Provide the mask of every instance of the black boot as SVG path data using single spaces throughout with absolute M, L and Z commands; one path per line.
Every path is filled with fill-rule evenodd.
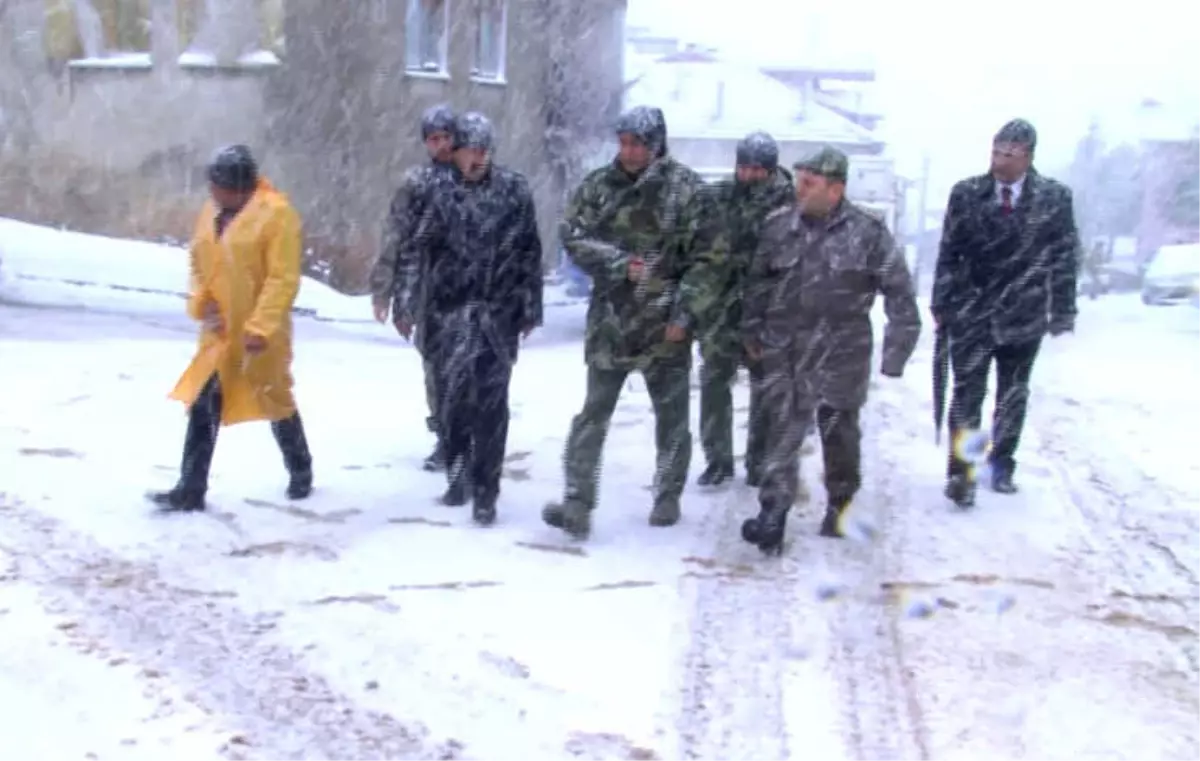
M 744 540 L 759 547 L 761 551 L 768 555 L 782 555 L 783 541 L 785 533 L 788 510 L 784 509 L 776 509 L 764 506 L 756 517 L 745 520 L 742 526 L 742 536 Z
M 301 500 L 306 498 L 311 495 L 313 488 L 313 477 L 311 469 L 306 471 L 293 472 L 290 477 L 286 493 L 287 498 L 291 500 Z
M 844 538 L 845 534 L 842 528 L 841 519 L 849 503 L 849 500 L 837 500 L 830 498 L 819 532 L 821 536 L 829 538 Z
M 729 463 L 717 462 L 710 462 L 708 466 L 695 482 L 702 486 L 719 486 L 731 478 L 733 478 L 733 465 Z
M 423 462 L 422 467 L 425 471 L 432 472 L 440 472 L 446 470 L 445 451 L 443 441 L 439 438 L 435 447 L 431 454 L 427 456 Z
M 472 508 L 472 518 L 479 526 L 490 526 L 495 522 L 497 514 L 496 506 L 498 495 L 494 491 L 478 490 L 475 493 Z
M 449 507 L 460 507 L 466 505 L 469 500 L 466 485 L 464 479 L 456 479 L 451 481 L 440 499 L 442 504 Z
M 762 480 L 761 468 L 747 466 L 746 476 L 745 481 L 746 485 L 755 488 L 761 487 L 763 478 Z
M 961 509 L 969 509 L 975 505 L 976 485 L 973 479 L 966 475 L 960 474 L 949 477 L 944 492 L 945 496 Z
M 997 493 L 1009 495 L 1018 493 L 1018 489 L 1014 482 L 1011 471 L 1007 470 L 994 468 L 992 472 L 991 483 L 991 489 Z
M 198 512 L 206 510 L 205 496 L 204 491 L 190 490 L 177 486 L 168 491 L 146 493 L 147 499 L 158 507 L 160 512 L 168 513 L 187 512 Z
M 312 459 L 302 421 L 298 412 L 289 417 L 272 423 L 272 432 L 283 456 L 285 466 L 290 476 L 286 493 L 287 499 L 298 500 L 305 499 L 311 494 L 313 487 L 313 478 Z

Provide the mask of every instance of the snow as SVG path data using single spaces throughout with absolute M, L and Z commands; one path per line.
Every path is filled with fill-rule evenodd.
M 177 311 L 186 293 L 188 281 L 188 262 L 186 249 L 145 242 L 121 240 L 103 236 L 61 231 L 7 219 L 0 218 L 0 297 L 10 302 L 39 306 L 64 306 L 106 311 L 115 309 L 148 312 Z M 304 278 L 295 308 L 319 319 L 365 322 L 370 320 L 371 308 L 367 297 L 348 298 L 316 280 Z
M 128 52 L 126 53 L 116 53 L 102 57 L 83 58 L 70 61 L 69 66 L 73 69 L 147 69 L 152 68 L 151 54 L 147 52 Z
M 642 382 L 633 378 L 613 419 L 592 540 L 578 545 L 540 523 L 540 508 L 560 494 L 562 438 L 583 394 L 579 309 L 548 298 L 547 326 L 527 342 L 514 373 L 509 454 L 496 527 L 477 529 L 466 511 L 436 504 L 444 480 L 418 467 L 429 448 L 419 358 L 388 327 L 297 317 L 297 396 L 315 457 L 318 490 L 304 503 L 283 499 L 285 475 L 265 424 L 222 430 L 206 516 L 154 517 L 140 495 L 173 480 L 186 418 L 165 395 L 193 352 L 194 329 L 174 295 L 184 281 L 180 250 L 4 223 L 0 221 L 0 296 L 35 293 L 40 310 L 0 304 L 0 703 L 6 710 L 5 748 L 20 757 L 357 758 L 787 758 L 1151 758 L 1196 756 L 1200 464 L 1188 445 L 1196 431 L 1200 327 L 1191 308 L 1147 308 L 1135 296 L 1083 301 L 1077 335 L 1046 342 L 1036 373 L 1016 497 L 983 494 L 974 513 L 953 513 L 940 496 L 943 455 L 931 441 L 926 340 L 903 380 L 877 379 L 864 420 L 865 487 L 852 510 L 879 538 L 838 543 L 814 536 L 822 505 L 818 456 L 803 458 L 812 503 L 797 508 L 785 556 L 772 562 L 740 541 L 736 528 L 755 508 L 745 487 L 684 492 L 684 522 L 668 530 L 647 527 L 653 427 Z M 369 305 L 305 283 L 301 293 L 318 314 L 368 315 Z M 745 419 L 745 387 L 734 395 L 739 424 Z
M 266 50 L 258 50 L 243 54 L 236 59 L 236 64 L 240 66 L 253 67 L 267 67 L 280 65 L 281 60 L 274 52 Z M 220 65 L 215 54 L 199 51 L 186 51 L 180 55 L 178 62 L 180 66 L 197 68 L 208 67 L 215 67 Z

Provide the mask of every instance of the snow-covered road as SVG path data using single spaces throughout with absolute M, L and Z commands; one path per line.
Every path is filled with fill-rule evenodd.
M 1016 498 L 983 493 L 974 513 L 951 512 L 940 495 L 943 457 L 932 442 L 926 345 L 903 381 L 878 380 L 865 421 L 866 486 L 855 507 L 858 522 L 875 527 L 876 539 L 841 543 L 818 539 L 819 456 L 804 459 L 814 503 L 798 509 L 785 557 L 768 561 L 738 539 L 737 526 L 755 507 L 746 487 L 685 493 L 684 522 L 668 531 L 646 526 L 652 465 L 648 398 L 635 379 L 615 414 L 593 539 L 576 546 L 539 522 L 540 507 L 559 493 L 562 436 L 581 399 L 583 368 L 568 316 L 523 353 L 514 380 L 514 415 L 499 523 L 486 531 L 435 500 L 443 482 L 418 468 L 428 446 L 417 357 L 381 328 L 299 321 L 296 370 L 298 395 L 316 458 L 318 491 L 303 504 L 283 499 L 284 474 L 266 425 L 223 430 L 207 516 L 153 517 L 140 493 L 173 480 L 184 422 L 181 410 L 163 397 L 193 349 L 189 325 L 176 316 L 0 307 L 0 703 L 5 750 L 26 758 L 490 758 L 1197 758 L 1197 574 L 1200 570 L 1200 469 L 1191 443 L 1200 422 L 1198 320 L 1190 307 L 1149 309 L 1120 297 L 1084 304 L 1078 335 L 1047 344 L 1039 361 Z

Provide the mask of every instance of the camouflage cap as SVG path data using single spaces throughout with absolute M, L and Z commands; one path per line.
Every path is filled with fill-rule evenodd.
M 795 162 L 792 167 L 798 171 L 804 171 L 844 183 L 848 180 L 849 168 L 849 160 L 846 154 L 841 151 L 830 146 L 826 146 L 810 157 Z
M 993 142 L 998 143 L 1009 143 L 1026 146 L 1031 155 L 1035 149 L 1037 142 L 1037 133 L 1032 124 L 1026 120 L 1018 118 L 1008 122 L 996 133 Z
M 494 129 L 490 120 L 482 114 L 477 112 L 467 112 L 456 119 L 454 124 L 453 139 L 453 146 L 455 150 L 462 148 L 477 148 L 487 151 L 491 151 L 494 144 Z
M 741 166 L 756 166 L 774 170 L 778 163 L 779 153 L 778 145 L 771 135 L 762 131 L 756 131 L 743 138 L 736 147 L 736 165 Z
M 456 119 L 453 109 L 447 104 L 438 104 L 427 109 L 422 114 L 421 121 L 422 139 L 426 139 L 432 134 L 438 132 L 453 133 Z

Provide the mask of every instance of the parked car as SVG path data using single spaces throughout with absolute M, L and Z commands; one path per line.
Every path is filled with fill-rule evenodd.
M 1159 304 L 1191 299 L 1196 295 L 1200 278 L 1200 243 L 1161 246 L 1156 253 L 1146 270 L 1143 280 L 1141 295 L 1143 303 L 1148 305 Z

